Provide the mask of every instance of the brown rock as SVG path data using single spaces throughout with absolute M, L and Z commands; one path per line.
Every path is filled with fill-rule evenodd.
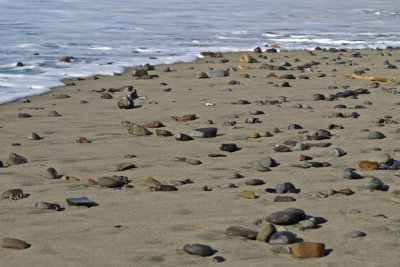
M 306 258 L 321 257 L 325 256 L 325 245 L 324 243 L 310 242 L 305 242 L 301 243 L 296 243 L 292 245 L 291 244 L 292 256 L 295 258 Z
M 345 128 L 341 125 L 333 124 L 328 124 L 328 129 L 343 129 Z
M 117 104 L 120 109 L 130 109 L 134 108 L 134 101 L 129 97 L 123 97 Z
M 369 94 L 370 93 L 369 90 L 361 88 L 354 90 L 356 94 Z
M 139 136 L 145 136 L 149 134 L 149 132 L 145 127 L 138 125 L 134 123 L 132 123 L 128 125 L 128 133 L 132 135 Z
M 26 242 L 25 241 L 13 238 L 2 238 L 0 245 L 1 247 L 6 248 L 23 249 L 29 248 L 30 246 L 31 245 Z
M 200 54 L 205 57 L 208 56 L 214 58 L 221 58 L 224 56 L 220 53 L 222 52 L 216 52 L 216 53 L 208 51 L 209 52 L 201 52 Z
M 61 57 L 63 58 L 59 59 L 60 62 L 71 62 L 71 57 Z
M 184 115 L 180 117 L 178 117 L 178 121 L 180 122 L 193 120 L 197 117 L 196 116 L 195 114 L 188 114 Z
M 76 143 L 83 143 L 85 144 L 89 143 L 88 139 L 84 137 L 80 137 L 76 138 Z
M 260 137 L 259 133 L 251 133 L 250 136 L 250 138 L 259 138 Z
M 209 76 L 204 72 L 200 72 L 197 74 L 197 78 L 200 79 L 205 78 L 209 78 Z
M 246 54 L 242 54 L 239 59 L 239 63 L 258 63 L 258 61 L 254 58 Z
M 159 136 L 171 136 L 174 135 L 170 132 L 166 130 L 158 129 L 156 129 L 156 135 Z
M 345 117 L 343 113 L 339 112 L 335 112 L 337 113 L 333 113 L 333 114 L 327 117 L 332 118 L 340 118 L 338 117 L 343 118 Z
M 292 197 L 288 196 L 277 196 L 274 198 L 274 202 L 291 202 L 296 201 L 296 199 Z
M 285 140 L 284 143 L 284 145 L 292 146 L 296 146 L 297 142 L 298 141 L 289 140 Z
M 374 161 L 362 161 L 359 163 L 359 167 L 364 169 L 368 169 L 377 170 L 379 169 L 379 165 L 378 162 Z
M 148 183 L 156 185 L 161 184 L 161 183 L 152 177 L 148 177 L 147 179 L 146 177 L 146 183 Z
M 66 94 L 62 94 L 54 96 L 55 99 L 61 99 L 70 98 L 70 96 Z
M 326 198 L 329 196 L 326 194 L 321 192 L 317 192 L 315 195 L 316 197 L 321 198 Z
M 106 170 L 114 172 L 117 171 L 123 171 L 129 169 L 137 167 L 134 164 L 130 163 L 120 163 L 118 164 L 117 164 L 106 167 Z
M 88 178 L 85 182 L 85 184 L 90 185 L 98 185 L 98 182 L 94 180 L 89 178 L 89 180 Z
M 391 191 L 391 194 L 400 195 L 400 189 L 395 190 Z
M 133 185 L 126 184 L 122 187 L 129 189 L 133 188 Z
M 255 193 L 251 191 L 242 191 L 240 195 L 245 198 L 250 199 L 256 199 Z
M 344 189 L 339 189 L 337 192 L 347 195 L 351 195 L 355 193 L 351 190 L 352 189 L 346 188 Z
M 277 75 L 275 73 L 271 73 L 266 76 L 267 77 L 269 78 L 273 77 L 277 77 Z
M 312 157 L 301 154 L 299 160 L 299 161 L 303 161 L 312 160 L 313 158 Z
M 164 127 L 164 125 L 162 123 L 158 121 L 154 121 L 154 122 L 147 123 L 142 125 L 143 127 L 150 128 L 157 128 Z

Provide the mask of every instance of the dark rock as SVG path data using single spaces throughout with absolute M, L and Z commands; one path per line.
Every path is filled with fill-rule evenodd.
M 279 244 L 284 245 L 294 243 L 296 242 L 296 235 L 288 231 L 280 231 L 282 232 L 277 232 L 271 235 L 269 239 L 269 244 L 274 245 Z
M 314 94 L 313 96 L 313 100 L 317 101 L 320 100 L 325 100 L 325 96 L 321 94 Z
M 368 132 L 367 138 L 370 139 L 382 139 L 386 137 L 383 133 L 376 131 L 372 131 Z
M 261 159 L 257 161 L 258 166 L 261 166 L 266 168 L 273 167 L 277 166 L 277 164 L 275 160 L 273 158 L 269 157 L 266 157 Z
M 182 133 L 177 133 L 179 134 L 175 134 L 175 136 L 174 136 L 176 140 L 181 141 L 187 141 L 192 140 L 194 139 L 190 136 Z
M 297 124 L 293 123 L 289 125 L 288 128 L 289 130 L 302 129 L 303 129 L 303 127 Z
M 225 235 L 230 236 L 236 236 L 243 237 L 247 239 L 255 240 L 258 234 L 258 232 L 238 226 L 231 226 L 225 230 Z
M 148 75 L 147 69 L 137 69 L 132 71 L 133 76 L 138 77 L 139 77 L 143 76 Z
M 213 262 L 220 263 L 220 262 L 224 262 L 227 260 L 221 256 L 216 256 L 213 258 Z
M 18 113 L 17 117 L 18 115 L 18 118 L 27 118 L 32 117 L 30 114 L 26 113 Z
M 290 193 L 298 193 L 298 191 L 293 184 L 289 182 L 286 182 L 282 184 L 277 184 L 276 187 L 276 192 L 277 194 Z
M 5 199 L 16 200 L 24 198 L 24 195 L 22 189 L 10 189 L 12 190 L 8 190 L 2 193 L 2 198 Z
M 222 154 L 218 154 L 212 153 L 207 155 L 209 156 L 207 157 L 226 157 L 226 155 Z
M 39 140 L 41 139 L 39 135 L 37 133 L 33 132 L 32 132 L 28 135 L 28 139 L 31 140 Z
M 59 176 L 57 172 L 53 167 L 50 167 L 46 169 L 46 178 L 53 179 L 58 179 L 59 177 Z
M 183 248 L 184 251 L 191 255 L 197 255 L 203 257 L 211 256 L 216 253 L 215 252 L 211 247 L 207 245 L 197 244 L 185 244 Z
M 171 185 L 166 185 L 158 184 L 154 187 L 154 191 L 176 191 L 179 189 L 177 188 L 176 187 Z
M 291 150 L 290 151 L 289 147 L 282 145 L 277 144 L 277 146 L 276 144 L 274 148 L 273 148 L 275 152 L 290 152 Z
M 234 152 L 238 150 L 238 148 L 236 144 L 232 143 L 227 143 L 223 144 L 220 144 L 219 147 L 220 150 L 230 152 Z
M 258 185 L 262 185 L 266 183 L 263 180 L 259 179 L 249 179 L 251 180 L 248 180 L 244 183 L 247 185 L 256 186 Z
M 384 183 L 378 178 L 372 178 L 371 180 L 367 182 L 364 186 L 365 189 L 374 190 L 384 190 L 385 188 Z
M 348 179 L 362 179 L 363 177 L 355 172 L 354 171 L 346 170 L 345 170 L 343 174 L 343 178 Z
M 266 217 L 266 221 L 267 221 L 274 224 L 281 224 L 285 225 L 290 224 L 295 224 L 304 219 L 306 215 L 304 211 L 300 209 L 293 208 L 289 208 L 285 210 L 272 213 Z
M 121 180 L 115 177 L 100 177 L 99 179 L 98 177 L 98 182 L 101 187 L 114 188 L 121 187 L 123 184 Z
M 18 165 L 23 164 L 28 162 L 26 158 L 15 153 L 11 153 L 7 161 L 7 164 L 10 165 Z
M 156 129 L 156 135 L 158 136 L 162 136 L 166 137 L 174 135 L 172 133 L 166 130 L 158 129 Z
M 133 102 L 132 98 L 126 96 L 122 98 L 117 104 L 120 109 L 130 109 L 134 108 L 134 100 Z
M 85 197 L 81 197 L 79 198 L 70 198 L 66 199 L 68 205 L 71 206 L 81 206 L 92 207 L 96 205 L 97 204 L 93 201 Z
M 363 237 L 367 235 L 367 234 L 361 231 L 352 231 L 354 232 L 350 232 L 350 234 L 349 234 L 352 238 Z

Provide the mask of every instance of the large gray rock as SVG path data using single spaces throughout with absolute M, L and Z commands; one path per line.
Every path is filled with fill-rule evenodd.
M 258 232 L 238 226 L 230 226 L 232 227 L 228 227 L 225 231 L 225 234 L 228 236 L 235 236 L 244 237 L 247 239 L 251 239 L 253 240 L 257 238 Z
M 278 244 L 283 245 L 291 244 L 296 242 L 296 235 L 288 231 L 280 231 L 282 232 L 278 232 L 271 235 L 269 239 L 269 244 L 274 245 Z
M 384 183 L 378 178 L 372 178 L 371 180 L 366 183 L 364 187 L 365 189 L 376 190 L 384 190 Z
M 275 212 L 270 214 L 266 217 L 266 221 L 270 222 L 271 223 L 280 225 L 295 224 L 304 219 L 306 215 L 304 211 L 300 209 L 294 208 L 288 208 L 288 209 L 281 211 Z
M 367 138 L 370 139 L 382 139 L 386 137 L 383 133 L 376 131 L 372 131 L 368 132 Z
M 128 128 L 128 133 L 135 136 L 144 136 L 149 135 L 149 131 L 144 127 L 140 125 L 134 124 L 136 123 L 132 123 L 127 126 Z
M 196 255 L 204 257 L 213 255 L 215 252 L 211 247 L 207 245 L 197 244 L 185 244 L 183 248 L 184 251 L 191 255 Z
M 205 128 L 200 128 L 192 130 L 189 134 L 192 137 L 206 138 L 215 137 L 217 133 L 217 128 L 213 127 L 209 127 Z
M 257 163 L 258 166 L 261 166 L 267 168 L 271 167 L 275 167 L 277 164 L 275 160 L 273 158 L 269 157 L 267 157 L 260 159 Z

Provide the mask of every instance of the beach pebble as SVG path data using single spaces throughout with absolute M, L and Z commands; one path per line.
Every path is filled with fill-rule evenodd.
M 78 143 L 86 144 L 89 143 L 88 139 L 85 137 L 80 137 L 76 138 L 75 142 Z
M 322 94 L 315 94 L 314 93 L 313 98 L 314 101 L 325 100 L 325 96 Z
M 156 134 L 157 136 L 161 136 L 166 137 L 174 135 L 169 131 L 160 129 L 156 129 Z
M 247 185 L 256 186 L 265 184 L 265 182 L 263 180 L 259 179 L 250 179 L 246 181 L 245 184 Z
M 363 237 L 367 235 L 367 234 L 361 231 L 353 231 L 349 233 L 350 237 L 355 238 L 359 237 Z
M 279 78 L 280 79 L 296 79 L 296 77 L 292 74 L 282 74 L 284 75 L 280 75 Z
M 273 149 L 274 149 L 275 152 L 290 152 L 290 150 L 287 146 L 276 144 L 278 145 L 275 145 Z
M 25 241 L 19 239 L 11 238 L 2 238 L 1 241 L 0 246 L 4 248 L 22 249 L 26 249 L 30 247 L 30 244 L 29 244 Z
M 361 211 L 357 209 L 353 209 L 351 210 L 350 210 L 349 214 L 357 214 L 361 213 Z
M 274 245 L 278 245 L 276 244 L 283 245 L 291 244 L 295 242 L 296 242 L 296 236 L 292 232 L 286 231 L 279 231 L 281 232 L 277 232 L 271 235 L 269 239 L 269 244 Z
M 222 70 L 210 70 L 206 72 L 206 73 L 209 78 L 222 77 L 229 76 L 229 72 Z
M 258 234 L 258 232 L 238 226 L 229 226 L 225 231 L 225 235 L 230 236 L 236 236 L 243 237 L 247 239 L 250 239 L 255 240 Z
M 273 201 L 276 202 L 291 202 L 296 201 L 296 199 L 292 197 L 288 196 L 276 196 Z M 276 191 L 275 192 L 276 194 Z
M 298 226 L 303 230 L 304 229 L 311 229 L 315 227 L 316 225 L 315 221 L 313 220 L 303 220 L 298 222 Z
M 357 173 L 353 171 L 349 170 L 345 170 L 343 174 L 343 178 L 348 179 L 362 179 L 363 177 Z
M 142 125 L 143 127 L 148 128 L 155 128 L 166 127 L 163 125 L 164 124 L 158 121 L 152 121 L 154 122 L 150 122 Z
M 334 148 L 330 151 L 330 155 L 333 157 L 341 157 L 347 154 L 345 151 L 340 148 Z
M 48 113 L 48 117 L 57 117 L 62 116 L 56 111 L 51 111 Z
M 26 158 L 22 156 L 15 153 L 10 153 L 7 162 L 8 165 L 18 165 L 23 164 L 28 162 Z
M 264 227 L 257 235 L 256 239 L 259 241 L 269 242 L 268 241 L 270 237 L 270 236 L 276 232 L 276 229 L 274 225 L 269 223 L 267 223 Z
M 293 149 L 293 151 L 303 151 L 307 149 L 307 147 L 301 142 L 297 142 Z
M 292 256 L 295 258 L 308 258 L 321 257 L 325 256 L 325 245 L 324 243 L 310 242 L 304 242 L 302 243 L 296 243 L 292 245 L 291 244 L 291 248 Z
M 149 135 L 149 131 L 144 127 L 140 125 L 134 123 L 130 123 L 132 124 L 129 124 L 127 128 L 128 128 L 128 132 L 130 135 L 139 136 L 144 136 Z
M 5 199 L 16 200 L 24 198 L 24 195 L 22 189 L 10 189 L 12 190 L 8 190 L 2 193 L 2 198 Z
M 195 159 L 186 159 L 185 162 L 191 165 L 199 165 L 203 163 L 199 160 Z
M 197 244 L 185 244 L 183 248 L 184 251 L 191 255 L 195 255 L 203 257 L 212 256 L 215 252 L 211 247 L 207 245 Z
M 123 97 L 120 101 L 119 100 L 117 104 L 120 109 L 131 109 L 135 107 L 134 104 L 134 102 L 131 97 L 128 97 L 127 96 Z
M 154 187 L 154 191 L 176 191 L 179 189 L 172 185 L 168 185 L 158 184 Z
M 375 161 L 362 161 L 359 163 L 359 167 L 364 169 L 368 169 L 377 170 L 379 169 L 379 163 Z
M 98 179 L 98 183 L 101 187 L 112 188 L 121 187 L 123 184 L 121 180 L 115 177 L 101 177 L 99 178 Z
M 288 128 L 290 130 L 303 129 L 303 127 L 297 124 L 293 123 L 289 125 Z
M 257 115 L 264 114 L 264 112 L 260 110 L 249 110 L 249 114 L 252 115 Z
M 224 257 L 220 256 L 216 256 L 213 258 L 213 262 L 219 263 L 227 261 L 226 260 Z
M 371 180 L 367 182 L 364 186 L 365 189 L 374 190 L 384 190 L 384 183 L 378 178 L 372 178 Z
M 51 179 L 58 179 L 59 177 L 59 176 L 57 172 L 53 167 L 50 167 L 46 169 L 45 177 Z
M 119 163 L 117 164 L 111 165 L 106 167 L 106 170 L 113 172 L 122 171 L 127 170 L 132 168 L 136 168 L 135 164 L 129 163 Z
M 192 140 L 194 139 L 190 136 L 182 133 L 177 133 L 179 134 L 175 134 L 175 136 L 174 136 L 176 140 L 181 141 L 187 141 Z
M 230 152 L 234 152 L 238 150 L 239 149 L 236 144 L 232 143 L 223 143 L 225 144 L 220 144 L 219 147 L 220 150 Z
M 143 68 L 144 69 L 136 69 L 132 71 L 132 75 L 136 77 L 140 77 L 143 76 L 148 75 L 148 74 L 147 70 Z
M 267 221 L 271 223 L 280 225 L 295 224 L 304 219 L 306 215 L 304 211 L 300 209 L 294 208 L 289 208 L 287 209 L 269 214 L 266 218 L 266 222 Z
M 391 158 L 390 154 L 386 153 L 374 153 L 369 157 L 368 161 L 375 161 L 381 163 L 381 162 L 386 163 L 388 163 L 391 159 Z
M 39 135 L 37 133 L 33 132 L 32 132 L 28 135 L 28 139 L 31 140 L 39 140 L 41 139 Z
M 282 184 L 277 184 L 276 187 L 276 192 L 277 194 L 292 193 L 298 193 L 298 191 L 293 184 L 289 182 L 286 182 Z
M 81 206 L 92 207 L 96 205 L 97 204 L 93 201 L 85 197 L 81 197 L 79 198 L 70 198 L 66 199 L 67 204 L 70 206 Z
M 257 63 L 258 61 L 254 58 L 246 54 L 242 54 L 239 58 L 239 63 Z
M 252 191 L 243 191 L 239 194 L 243 197 L 249 199 L 256 199 L 256 196 L 254 192 Z
M 213 127 L 209 127 L 205 128 L 200 128 L 192 130 L 189 134 L 192 137 L 205 138 L 216 137 L 217 133 L 217 128 Z
M 61 208 L 60 205 L 56 204 L 49 203 L 43 202 L 36 202 L 35 207 L 37 209 L 45 209 L 54 210 L 58 211 L 62 209 Z
M 257 165 L 265 168 L 273 167 L 277 166 L 277 164 L 275 160 L 273 158 L 269 157 L 265 157 L 263 158 L 259 160 L 258 159 Z
M 372 131 L 368 132 L 367 138 L 370 139 L 382 139 L 386 137 L 383 133 L 376 131 Z

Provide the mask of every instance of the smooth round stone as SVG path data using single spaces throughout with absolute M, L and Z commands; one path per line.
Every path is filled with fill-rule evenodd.
M 269 224 L 266 224 L 263 230 L 259 232 L 256 238 L 259 241 L 268 241 L 271 235 L 275 233 L 276 231 L 275 225 L 267 223 Z
M 361 211 L 357 209 L 353 209 L 351 210 L 350 210 L 349 214 L 357 214 L 361 213 Z
M 238 173 L 236 173 L 232 175 L 231 178 L 232 179 L 237 179 L 244 178 L 244 176 Z
M 343 178 L 348 179 L 362 179 L 363 177 L 355 172 L 354 171 L 346 170 L 345 170 L 343 174 Z
M 297 124 L 293 123 L 289 125 L 288 128 L 290 130 L 303 129 L 303 127 Z
M 321 162 L 307 162 L 306 161 L 305 166 L 312 167 L 318 167 L 316 168 L 320 167 L 324 167 L 324 164 Z
M 249 114 L 252 115 L 257 115 L 264 114 L 264 112 L 259 110 L 249 110 Z
M 383 162 L 383 163 L 387 163 L 389 162 L 391 158 L 390 154 L 386 153 L 375 153 L 373 154 L 372 154 L 368 160 L 369 161 L 376 161 L 380 163 Z
M 326 192 L 327 195 L 334 195 L 336 193 L 335 190 L 331 189 L 327 189 Z
M 228 236 L 234 236 L 245 237 L 246 239 L 250 239 L 255 240 L 258 234 L 258 232 L 238 226 L 230 226 L 232 227 L 228 227 L 225 231 L 225 234 Z
M 186 159 L 186 160 L 185 162 L 191 165 L 199 165 L 203 163 L 199 160 L 193 159 Z
M 38 202 L 35 204 L 35 208 L 38 209 L 46 209 L 59 211 L 61 209 L 60 205 L 56 204 L 49 203 L 43 202 Z
M 54 168 L 50 167 L 46 169 L 46 178 L 53 179 L 58 179 L 59 176 L 57 172 Z
M 25 241 L 13 238 L 2 238 L 0 244 L 1 247 L 6 248 L 21 249 L 25 249 L 30 247 L 30 244 L 29 244 Z
M 257 162 L 259 166 L 265 167 L 267 168 L 271 167 L 275 167 L 276 166 L 276 162 L 273 158 L 269 157 L 264 157 L 266 158 L 263 158 L 259 160 L 257 161 L 259 162 Z
M 311 229 L 315 227 L 316 225 L 315 221 L 313 220 L 301 220 L 303 221 L 299 221 L 298 224 L 301 228 L 306 229 Z
M 8 190 L 2 193 L 2 198 L 4 199 L 8 199 L 12 198 L 11 199 L 15 198 L 20 199 L 18 198 L 23 198 L 24 196 L 22 189 L 10 189 L 12 190 Z
M 290 152 L 290 151 L 289 147 L 282 145 L 277 144 L 274 148 L 273 148 L 275 152 Z
M 183 248 L 184 251 L 191 255 L 196 255 L 204 257 L 213 255 L 215 252 L 211 247 L 207 245 L 197 244 L 185 244 Z
M 276 192 L 277 194 L 290 193 L 297 193 L 297 191 L 295 187 L 292 183 L 288 182 L 281 184 L 277 184 L 276 187 Z
M 221 256 L 216 256 L 213 258 L 213 262 L 214 262 L 218 263 L 223 262 L 227 260 Z
M 266 172 L 271 171 L 269 168 L 264 166 L 258 165 L 256 168 L 256 170 L 262 172 Z
M 277 245 L 277 244 L 281 245 L 285 245 L 293 243 L 297 242 L 296 241 L 296 235 L 288 231 L 280 231 L 282 232 L 278 232 L 271 235 L 269 239 L 269 244 L 273 245 Z
M 293 107 L 296 108 L 301 108 L 299 109 L 303 108 L 302 104 L 298 103 L 296 103 L 296 105 L 295 103 Z
M 270 222 L 271 223 L 280 225 L 295 224 L 301 220 L 303 220 L 306 216 L 304 211 L 300 209 L 294 208 L 288 208 L 288 209 L 281 211 L 275 212 L 270 214 L 266 217 L 266 221 Z
M 313 98 L 314 101 L 325 100 L 325 96 L 322 94 L 315 94 L 314 93 Z
M 234 152 L 238 150 L 238 148 L 236 144 L 232 143 L 227 143 L 223 144 L 220 144 L 219 147 L 220 150 L 230 152 Z
M 400 161 L 396 161 L 398 160 L 394 161 L 392 165 L 392 169 L 397 170 L 399 170 L 400 168 Z
M 39 135 L 37 133 L 33 132 L 32 132 L 28 135 L 28 139 L 31 140 L 39 140 L 41 139 Z
M 343 150 L 339 148 L 334 148 L 330 151 L 330 155 L 333 157 L 340 157 L 346 155 L 347 153 Z
M 121 185 L 121 181 L 118 179 L 111 177 L 100 177 L 99 179 L 98 177 L 98 182 L 101 187 L 113 188 L 120 187 Z
M 334 108 L 339 109 L 347 109 L 347 106 L 342 104 L 340 104 L 335 106 L 334 107 Z
M 362 237 L 367 235 L 367 234 L 361 231 L 352 231 L 351 233 L 350 231 L 350 236 L 353 238 Z
M 247 185 L 256 186 L 258 185 L 262 185 L 266 183 L 263 180 L 259 179 L 249 179 L 251 180 L 248 180 L 244 183 Z
M 368 132 L 367 138 L 370 139 L 382 139 L 386 137 L 383 133 L 376 131 L 372 131 Z
M 302 151 L 306 150 L 306 145 L 302 144 L 304 143 L 298 142 L 297 142 L 293 149 L 293 151 Z
M 175 134 L 175 136 L 174 136 L 176 140 L 181 141 L 186 141 L 193 140 L 193 138 L 188 135 L 181 133 L 177 133 L 179 134 Z
M 57 117 L 62 116 L 56 111 L 51 111 L 48 113 L 48 117 Z
M 367 182 L 364 186 L 365 189 L 378 190 L 384 190 L 384 183 L 378 178 L 372 178 L 371 180 Z
M 236 114 L 230 114 L 226 117 L 229 119 L 235 119 L 240 117 Z

